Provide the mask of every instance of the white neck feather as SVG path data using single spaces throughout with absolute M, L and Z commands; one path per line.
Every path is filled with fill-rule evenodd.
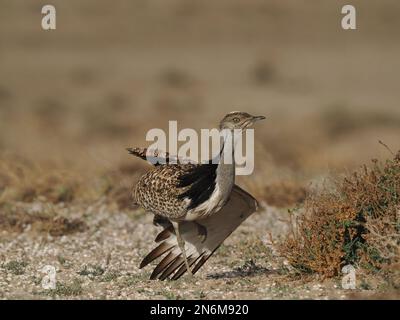
M 223 130 L 223 143 L 220 154 L 220 159 L 217 170 L 216 182 L 216 186 L 220 191 L 222 195 L 226 195 L 226 201 L 230 193 L 235 181 L 235 164 L 234 153 L 236 144 L 238 140 L 237 133 L 232 130 Z

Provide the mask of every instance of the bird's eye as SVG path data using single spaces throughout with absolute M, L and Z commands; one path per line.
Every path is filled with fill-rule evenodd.
M 233 117 L 233 122 L 237 123 L 241 120 L 237 117 L 235 117 L 234 119 Z

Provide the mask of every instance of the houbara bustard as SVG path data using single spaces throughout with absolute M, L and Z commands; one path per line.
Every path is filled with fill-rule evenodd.
M 145 210 L 154 214 L 154 224 L 164 228 L 157 236 L 155 240 L 159 245 L 148 254 L 139 265 L 142 268 L 160 256 L 165 255 L 152 272 L 150 279 L 178 279 L 187 271 L 192 276 L 200 268 L 231 233 L 249 216 L 256 211 L 258 205 L 255 198 L 235 184 L 235 161 L 224 161 L 226 157 L 224 149 L 229 148 L 232 157 L 235 149 L 235 138 L 227 139 L 225 134 L 222 142 L 218 162 L 210 161 L 204 164 L 182 163 L 168 163 L 170 158 L 167 153 L 154 152 L 143 148 L 127 148 L 130 153 L 143 159 L 154 157 L 159 159 L 154 168 L 149 171 L 140 178 L 133 190 L 134 201 Z M 231 133 L 230 137 L 247 128 L 259 120 L 266 119 L 262 116 L 253 116 L 247 113 L 234 111 L 227 114 L 219 124 L 220 131 Z

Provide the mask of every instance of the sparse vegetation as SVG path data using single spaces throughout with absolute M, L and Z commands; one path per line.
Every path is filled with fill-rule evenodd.
M 26 228 L 30 227 L 30 229 L 41 233 L 47 233 L 53 236 L 60 236 L 77 232 L 82 232 L 86 230 L 87 226 L 85 222 L 78 218 L 74 219 L 64 217 L 59 215 L 55 209 L 49 205 L 45 205 L 38 203 L 37 205 L 37 209 L 32 210 L 32 208 L 19 204 L 6 204 L 0 205 L 0 230 L 5 230 L 11 232 L 23 232 Z
M 86 276 L 90 278 L 93 278 L 98 277 L 103 275 L 105 271 L 104 268 L 98 265 L 85 265 L 82 270 L 77 273 L 82 276 Z
M 58 255 L 57 258 L 58 262 L 65 268 L 70 268 L 72 265 L 70 261 L 68 259 L 61 255 Z
M 134 286 L 144 280 L 142 276 L 138 275 L 130 275 L 128 276 L 123 278 L 121 284 L 122 287 L 130 287 Z
M 384 269 L 398 270 L 400 241 L 399 234 L 400 179 L 400 151 L 393 160 L 388 160 L 382 168 L 376 160 L 371 168 L 364 167 L 336 184 L 336 188 L 314 193 L 306 199 L 303 210 L 293 221 L 291 233 L 279 247 L 281 253 L 299 273 L 305 273 L 315 272 L 329 277 L 337 275 L 345 264 L 350 264 L 376 271 Z
M 80 279 L 74 278 L 76 279 L 73 279 L 72 283 L 66 284 L 67 283 L 57 282 L 56 284 L 56 288 L 54 289 L 50 289 L 41 293 L 54 297 L 65 297 L 78 296 L 82 294 L 83 290 L 82 285 L 82 281 L 78 280 Z
M 103 274 L 103 275 L 100 280 L 102 282 L 110 282 L 116 280 L 121 275 L 120 272 L 114 270 L 110 270 Z
M 14 201 L 31 202 L 39 198 L 55 204 L 62 202 L 71 202 L 79 191 L 78 186 L 82 185 L 79 177 L 58 169 L 52 169 L 48 168 L 44 169 L 37 166 L 28 161 L 18 157 L 2 156 L 0 153 L 0 205 L 5 203 Z
M 25 273 L 25 269 L 28 264 L 26 261 L 18 261 L 12 260 L 14 261 L 11 261 L 2 265 L 2 268 L 8 272 L 9 272 L 15 275 L 22 275 Z

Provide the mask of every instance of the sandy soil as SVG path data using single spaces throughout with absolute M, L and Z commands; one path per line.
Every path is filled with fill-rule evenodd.
M 177 281 L 168 281 L 164 282 L 148 280 L 152 268 L 138 269 L 139 262 L 153 246 L 157 228 L 151 225 L 152 216 L 141 212 L 130 213 L 114 211 L 100 201 L 85 209 L 60 205 L 55 208 L 61 215 L 83 218 L 88 227 L 85 231 L 59 237 L 54 237 L 45 234 L 39 235 L 29 228 L 11 238 L 6 232 L 1 232 L 0 255 L 3 261 L 0 270 L 1 299 L 47 299 L 51 298 L 72 299 L 80 298 L 91 299 L 291 299 L 345 299 L 356 294 L 360 297 L 376 296 L 378 291 L 361 289 L 353 290 L 342 290 L 340 280 L 297 279 L 290 276 L 288 267 L 283 260 L 278 258 L 272 248 L 266 230 L 270 230 L 274 237 L 285 230 L 286 224 L 278 220 L 283 216 L 277 209 L 267 207 L 251 216 L 225 243 L 197 274 L 194 279 L 184 277 Z M 44 274 L 41 269 L 47 265 L 56 267 L 57 289 L 43 289 L 42 284 Z M 31 205 L 31 210 L 39 210 L 46 205 L 38 202 Z

